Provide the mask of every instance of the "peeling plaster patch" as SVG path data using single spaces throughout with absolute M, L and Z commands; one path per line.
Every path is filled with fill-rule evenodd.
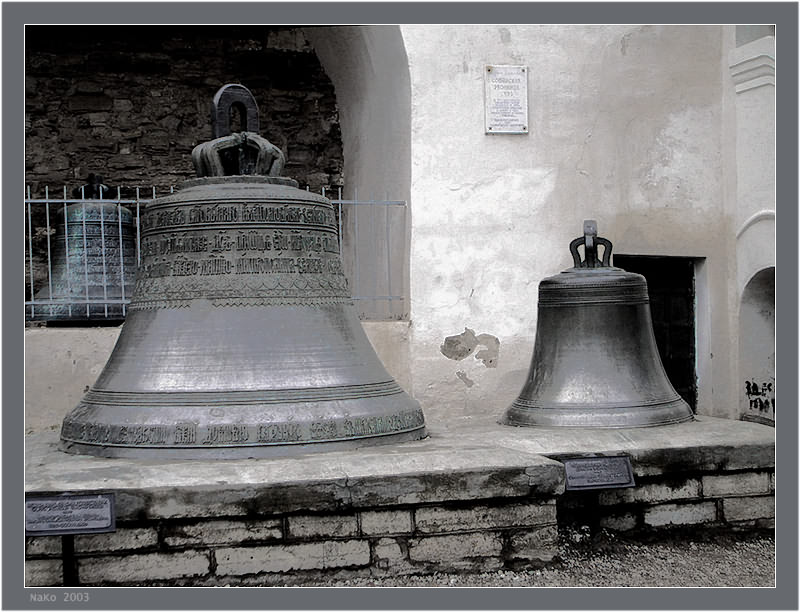
M 492 368 L 497 367 L 497 363 L 499 355 L 500 342 L 496 337 L 488 334 L 480 334 L 477 338 L 479 345 L 486 347 L 475 354 L 475 358 L 481 360 L 487 368 Z
M 456 375 L 459 379 L 463 381 L 468 388 L 472 387 L 474 385 L 474 381 L 471 380 L 464 371 L 458 371 L 457 370 Z
M 450 359 L 457 360 L 461 360 L 473 353 L 478 346 L 483 346 L 484 348 L 475 354 L 475 358 L 481 361 L 488 368 L 496 368 L 499 355 L 500 342 L 495 336 L 488 334 L 481 334 L 476 336 L 473 330 L 465 327 L 465 331 L 462 334 L 446 337 L 444 342 L 440 347 L 441 353 Z
M 462 334 L 446 337 L 444 342 L 440 347 L 441 353 L 450 359 L 457 360 L 461 360 L 472 354 L 477 344 L 477 339 L 473 330 L 466 328 Z

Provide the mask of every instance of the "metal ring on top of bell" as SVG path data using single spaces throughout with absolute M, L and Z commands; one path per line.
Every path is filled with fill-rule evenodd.
M 643 276 L 610 266 L 611 242 L 598 236 L 596 221 L 584 221 L 584 236 L 573 240 L 570 245 L 575 267 L 542 280 L 539 286 L 538 318 L 533 356 L 527 379 L 519 396 L 508 409 L 501 420 L 501 424 L 521 426 L 621 428 L 666 425 L 692 420 L 694 413 L 669 382 L 661 362 L 653 332 L 646 281 Z M 580 260 L 579 245 L 584 245 L 585 260 Z M 598 259 L 597 245 L 604 246 L 602 259 Z
M 326 198 L 297 188 L 295 180 L 280 177 L 285 155 L 258 134 L 258 110 L 251 93 L 242 85 L 225 85 L 214 98 L 214 140 L 198 145 L 191 154 L 199 177 L 185 182 L 177 192 L 149 203 L 142 216 L 142 259 L 129 312 L 116 346 L 96 383 L 63 421 L 60 447 L 67 452 L 110 457 L 153 458 L 250 458 L 349 448 L 419 439 L 425 436 L 424 416 L 418 403 L 403 391 L 383 367 L 359 322 L 342 269 L 333 204 Z M 229 133 L 230 111 L 240 110 L 244 132 Z

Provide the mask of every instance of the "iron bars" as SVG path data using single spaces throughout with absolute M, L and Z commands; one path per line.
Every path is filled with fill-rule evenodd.
M 123 198 L 121 189 L 117 188 L 115 197 L 86 198 L 82 189 L 79 198 L 68 198 L 66 186 L 56 198 L 45 188 L 44 198 L 33 198 L 29 186 L 24 200 L 26 209 L 25 316 L 27 321 L 48 321 L 119 322 L 125 318 L 132 293 L 135 270 L 141 262 L 140 218 L 145 206 L 157 196 L 155 187 L 131 190 L 129 198 Z M 368 320 L 403 320 L 408 318 L 407 268 L 408 254 L 407 203 L 402 200 L 359 199 L 355 190 L 353 199 L 343 199 L 340 186 L 332 201 L 337 215 L 340 253 L 360 318 Z M 329 198 L 324 187 L 321 194 Z

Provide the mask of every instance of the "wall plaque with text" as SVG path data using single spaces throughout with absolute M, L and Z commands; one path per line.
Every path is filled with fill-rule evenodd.
M 116 531 L 114 493 L 104 494 L 70 494 L 47 496 L 25 496 L 25 530 L 27 536 L 64 535 L 73 534 L 103 533 Z
M 635 486 L 632 467 L 629 456 L 596 456 L 592 457 L 586 457 L 563 459 L 562 462 L 565 467 L 566 479 L 566 490 L 573 490 L 631 487 Z
M 523 134 L 528 133 L 528 96 L 527 78 L 528 70 L 526 66 L 501 65 L 487 65 L 484 70 L 485 92 L 485 133 L 490 134 Z

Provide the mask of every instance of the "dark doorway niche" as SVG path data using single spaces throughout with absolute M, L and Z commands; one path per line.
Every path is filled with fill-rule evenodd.
M 628 271 L 643 275 L 647 281 L 654 332 L 660 356 L 667 375 L 674 388 L 695 412 L 697 405 L 696 350 L 695 331 L 695 262 L 694 258 L 626 255 L 614 255 L 613 265 Z

